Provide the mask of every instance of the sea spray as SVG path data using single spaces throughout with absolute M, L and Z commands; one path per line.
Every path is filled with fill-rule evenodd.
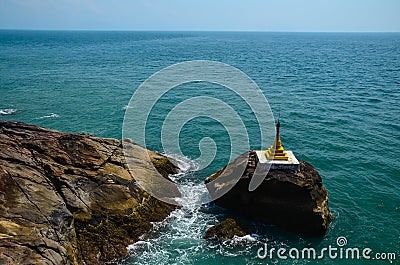
M 249 252 L 257 243 L 257 238 L 250 235 L 246 235 L 242 237 L 235 237 L 231 240 L 225 241 L 221 244 L 204 240 L 203 237 L 205 230 L 217 222 L 216 215 L 212 214 L 213 211 L 208 209 L 209 205 L 202 205 L 202 198 L 209 194 L 203 182 L 199 182 L 193 181 L 195 172 L 198 166 L 194 161 L 186 157 L 180 157 L 169 154 L 167 155 L 174 160 L 181 169 L 180 173 L 170 176 L 173 180 L 180 183 L 180 190 L 182 197 L 177 199 L 181 203 L 182 207 L 174 211 L 162 222 L 153 223 L 153 228 L 151 232 L 141 237 L 141 240 L 127 247 L 132 256 L 122 263 L 126 265 L 141 264 L 192 264 L 199 260 L 206 258 L 214 259 L 213 255 L 227 258 L 234 257 Z M 212 256 L 204 257 L 204 253 L 208 253 L 213 253 Z
M 17 109 L 0 109 L 0 115 L 12 115 L 16 113 L 17 113 Z

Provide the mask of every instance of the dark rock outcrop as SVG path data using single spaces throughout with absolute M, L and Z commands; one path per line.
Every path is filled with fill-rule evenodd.
M 204 236 L 205 239 L 211 239 L 215 240 L 220 241 L 228 239 L 232 239 L 235 235 L 236 236 L 240 237 L 245 236 L 245 233 L 242 229 L 236 222 L 235 220 L 231 218 L 227 218 L 227 219 L 209 228 L 206 232 Z
M 300 171 L 298 172 L 283 170 L 270 170 L 261 185 L 255 190 L 250 192 L 248 188 L 257 164 L 255 151 L 250 151 L 240 156 L 226 167 L 220 170 L 206 179 L 207 187 L 212 195 L 217 190 L 222 190 L 232 184 L 232 172 L 246 164 L 244 172 L 236 184 L 227 193 L 213 201 L 219 206 L 230 209 L 260 221 L 279 225 L 288 229 L 305 234 L 321 236 L 325 234 L 332 218 L 328 205 L 328 194 L 325 188 L 322 184 L 322 180 L 316 169 L 308 163 L 304 161 L 300 161 Z
M 135 147 L 131 156 L 137 156 L 136 163 L 137 172 L 129 170 L 125 161 L 121 141 L 113 139 L 104 139 L 91 136 L 58 132 L 35 126 L 16 122 L 0 121 L 0 264 L 99 264 L 124 257 L 128 254 L 126 247 L 137 240 L 152 227 L 151 222 L 162 221 L 176 206 L 165 203 L 154 198 L 140 188 L 132 176 L 138 174 L 143 178 L 155 172 L 150 162 L 143 161 L 139 158 L 148 152 L 158 171 L 166 178 L 168 174 L 177 173 L 177 168 L 165 157 L 141 147 L 130 141 L 126 143 Z M 177 189 L 174 194 L 180 195 Z

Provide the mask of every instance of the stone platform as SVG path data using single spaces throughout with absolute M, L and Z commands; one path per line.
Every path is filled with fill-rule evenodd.
M 264 150 L 259 150 L 261 151 L 255 151 L 257 156 L 256 155 L 257 163 L 258 163 L 267 165 L 270 164 L 270 169 L 273 170 L 292 170 L 296 172 L 300 171 L 300 164 L 296 157 L 294 155 L 292 151 L 286 151 L 286 152 L 288 156 L 288 160 L 268 160 L 267 158 Z

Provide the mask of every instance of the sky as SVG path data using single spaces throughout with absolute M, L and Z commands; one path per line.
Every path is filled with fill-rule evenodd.
M 274 31 L 309 32 L 400 32 L 400 0 L 239 0 L 112 0 L 0 0 L 0 29 L 40 29 L 63 30 L 130 30 L 191 31 Z

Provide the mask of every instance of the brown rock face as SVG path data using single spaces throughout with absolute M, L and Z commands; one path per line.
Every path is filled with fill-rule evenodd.
M 209 228 L 206 232 L 204 236 L 205 239 L 213 239 L 221 241 L 222 240 L 231 239 L 235 236 L 237 236 L 241 237 L 245 235 L 245 233 L 242 229 L 236 222 L 233 218 L 228 218 L 222 222 L 215 225 Z
M 91 136 L 57 132 L 36 126 L 15 122 L 0 121 L 0 264 L 98 264 L 127 256 L 127 245 L 135 241 L 152 227 L 151 222 L 160 221 L 168 216 L 175 206 L 157 200 L 141 189 L 132 176 L 137 173 L 142 178 L 155 173 L 151 163 L 136 159 L 138 172 L 131 172 L 125 162 L 121 141 L 113 139 L 104 139 Z M 140 157 L 146 152 L 150 152 L 150 156 L 159 172 L 165 177 L 169 174 L 176 173 L 177 169 L 167 158 L 129 142 L 134 148 L 135 152 L 129 155 Z M 179 191 L 175 190 L 175 195 L 179 195 Z
M 228 165 L 229 169 L 222 174 L 223 169 L 212 175 L 206 179 L 206 183 L 216 180 L 215 184 L 207 186 L 211 194 L 216 194 L 215 190 L 220 190 L 224 188 L 225 182 L 229 183 L 233 171 L 243 165 L 249 159 L 244 173 L 235 186 L 221 197 L 214 201 L 218 205 L 230 209 L 264 222 L 276 224 L 294 231 L 311 235 L 325 235 L 332 217 L 328 205 L 328 194 L 325 188 L 322 184 L 322 180 L 316 169 L 308 163 L 304 161 L 300 161 L 300 172 L 280 170 L 270 170 L 261 185 L 255 190 L 251 192 L 248 189 L 251 178 L 257 164 L 255 151 L 249 151 L 236 159 L 235 161 Z

